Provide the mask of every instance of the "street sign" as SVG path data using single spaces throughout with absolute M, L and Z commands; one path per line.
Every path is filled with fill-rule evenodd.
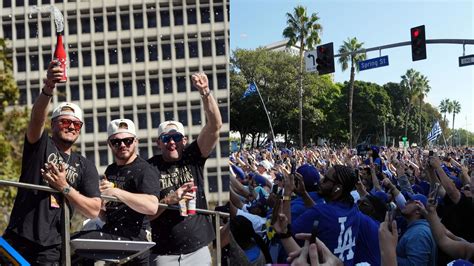
M 459 57 L 459 67 L 461 67 L 469 65 L 474 65 L 474 54 L 470 55 L 464 56 Z
M 386 66 L 390 65 L 389 64 L 388 56 L 381 56 L 383 57 L 379 57 L 359 62 L 359 71 Z
M 316 66 L 317 68 L 316 61 L 317 55 L 317 51 L 315 50 L 311 50 L 313 51 L 305 51 L 304 56 L 305 60 L 306 70 L 308 72 L 315 72 L 317 71 Z

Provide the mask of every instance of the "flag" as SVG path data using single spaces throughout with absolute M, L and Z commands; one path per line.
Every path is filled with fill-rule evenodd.
M 432 129 L 428 135 L 427 138 L 428 141 L 431 142 L 435 141 L 438 137 L 438 136 L 442 134 L 442 130 L 440 126 L 439 121 L 436 121 Z
M 251 82 L 248 87 L 246 91 L 244 93 L 242 97 L 242 99 L 243 99 L 255 93 L 256 91 L 257 93 L 257 88 L 254 82 Z

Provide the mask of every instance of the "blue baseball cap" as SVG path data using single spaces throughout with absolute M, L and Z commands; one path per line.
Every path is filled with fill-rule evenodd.
M 417 201 L 417 200 L 421 202 L 426 208 L 427 202 L 428 200 L 426 196 L 422 194 L 413 194 L 407 193 L 406 196 L 407 200 L 410 201 Z
M 245 176 L 246 176 L 244 171 L 239 167 L 235 165 L 231 165 L 231 167 L 233 171 L 239 179 L 243 180 L 244 178 L 245 180 Z
M 318 170 L 313 165 L 307 164 L 302 164 L 296 171 L 302 175 L 303 177 L 305 188 L 308 192 L 315 191 L 320 180 L 320 175 Z

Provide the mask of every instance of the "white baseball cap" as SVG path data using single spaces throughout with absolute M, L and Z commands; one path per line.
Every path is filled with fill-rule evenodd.
M 70 115 L 75 117 L 81 121 L 82 123 L 83 121 L 83 114 L 81 108 L 77 105 L 73 103 L 68 102 L 64 102 L 60 104 L 53 110 L 53 112 L 51 118 L 52 119 L 53 119 L 62 115 Z
M 114 135 L 120 133 L 129 133 L 135 136 L 136 138 L 136 131 L 134 123 L 131 120 L 127 119 L 115 119 L 109 123 L 108 129 L 107 130 L 109 139 L 112 135 Z
M 178 132 L 184 136 L 185 134 L 184 128 L 183 124 L 177 121 L 166 121 L 162 123 L 161 123 L 158 128 L 158 136 L 160 136 L 163 134 Z

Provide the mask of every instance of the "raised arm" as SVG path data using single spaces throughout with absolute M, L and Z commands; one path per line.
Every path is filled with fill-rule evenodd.
M 430 167 L 434 169 L 435 174 L 439 179 L 442 185 L 450 199 L 454 202 L 453 203 L 457 204 L 461 198 L 461 194 L 459 190 L 457 189 L 455 185 L 451 180 L 446 174 L 441 166 L 441 163 L 439 159 L 434 157 L 430 157 L 429 161 L 430 165 Z
M 222 120 L 220 112 L 217 103 L 214 98 L 210 92 L 207 75 L 203 73 L 197 73 L 192 76 L 192 82 L 194 86 L 198 89 L 201 95 L 202 101 L 205 114 L 207 120 L 205 125 L 202 129 L 199 135 L 197 140 L 199 148 L 203 157 L 208 157 L 214 148 L 218 140 L 220 128 L 222 127 Z
M 31 112 L 31 118 L 28 126 L 26 135 L 29 143 L 34 143 L 38 141 L 43 133 L 48 113 L 50 101 L 53 95 L 56 83 L 59 82 L 63 74 L 61 68 L 57 65 L 57 61 L 51 61 L 48 67 L 46 80 L 44 78 L 44 85 L 40 94 L 36 99 Z

